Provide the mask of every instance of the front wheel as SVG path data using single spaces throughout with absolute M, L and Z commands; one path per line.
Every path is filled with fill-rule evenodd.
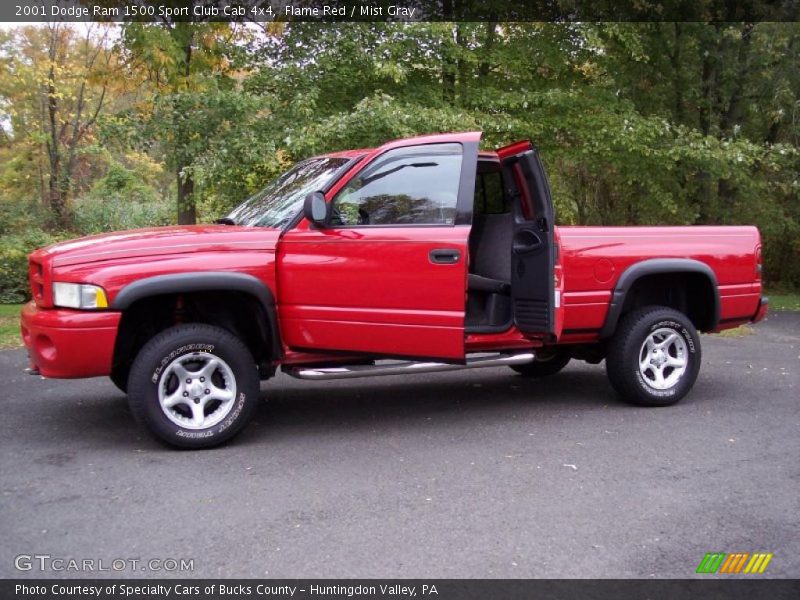
M 128 397 L 130 407 L 136 419 L 147 427 L 156 438 L 170 445 L 182 448 L 203 448 L 215 446 L 231 438 L 243 428 L 249 420 L 258 401 L 259 391 L 259 377 L 255 362 L 248 348 L 236 337 L 222 328 L 203 324 L 186 324 L 176 326 L 159 333 L 142 348 L 133 363 L 128 378 Z
M 697 332 L 690 320 L 680 312 L 666 307 L 651 306 L 635 310 L 622 319 L 614 336 L 609 345 L 606 361 L 607 374 L 613 387 L 626 401 L 643 406 L 667 406 L 677 403 L 691 390 L 699 373 L 701 358 L 701 347 Z

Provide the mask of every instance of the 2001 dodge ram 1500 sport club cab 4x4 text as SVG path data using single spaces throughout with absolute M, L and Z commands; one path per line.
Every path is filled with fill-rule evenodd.
M 761 295 L 761 241 L 755 227 L 557 227 L 547 179 L 538 154 L 529 142 L 518 142 L 491 152 L 479 151 L 480 132 L 432 135 L 390 142 L 375 149 L 334 153 L 304 160 L 214 225 L 164 227 L 99 235 L 61 243 L 31 253 L 29 265 L 33 299 L 22 311 L 22 337 L 30 355 L 31 372 L 58 379 L 108 375 L 128 396 L 132 413 L 159 439 L 175 446 L 198 448 L 219 444 L 243 429 L 259 399 L 259 383 L 280 369 L 296 378 L 316 380 L 437 371 L 505 365 L 524 376 L 539 377 L 556 373 L 572 359 L 605 363 L 612 387 L 626 400 L 640 405 L 663 406 L 675 403 L 693 387 L 702 360 L 698 331 L 717 331 L 764 318 L 768 305 Z

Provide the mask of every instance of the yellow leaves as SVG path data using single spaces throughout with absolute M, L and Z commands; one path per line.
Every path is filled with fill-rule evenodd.
M 272 110 L 267 107 L 264 107 L 255 114 L 255 118 L 258 119 L 256 120 L 269 118 L 272 114 Z
M 160 47 L 154 47 L 149 50 L 148 57 L 155 68 L 160 69 L 168 68 L 174 66 L 176 62 L 175 56 L 164 49 Z
M 130 150 L 125 153 L 122 161 L 127 167 L 136 172 L 142 174 L 147 174 L 148 178 L 155 179 L 163 173 L 164 165 L 156 160 L 145 152 Z
M 294 162 L 291 156 L 285 149 L 278 149 L 275 153 L 275 157 L 281 169 L 287 168 Z
M 589 79 L 593 79 L 601 75 L 602 75 L 602 70 L 596 62 L 586 61 L 575 65 L 575 70 L 579 72 Z
M 266 34 L 270 36 L 278 38 L 282 37 L 285 31 L 286 27 L 286 23 L 281 21 L 272 21 L 265 24 L 266 25 L 264 29 Z

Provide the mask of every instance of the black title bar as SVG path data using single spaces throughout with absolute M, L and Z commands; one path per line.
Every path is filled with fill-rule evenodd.
M 399 0 L 393 1 L 373 0 L 3 0 L 0 4 L 0 22 L 87 22 L 96 21 L 119 22 L 188 22 L 199 21 L 261 22 L 280 21 L 328 22 L 364 21 L 380 22 L 469 21 L 612 22 L 682 21 L 721 22 L 800 21 L 800 0 Z
M 217 599 L 240 600 L 336 600 L 356 598 L 362 600 L 450 600 L 535 598 L 545 600 L 565 599 L 598 600 L 628 598 L 648 598 L 652 600 L 694 599 L 713 600 L 796 600 L 800 595 L 799 580 L 741 579 L 708 578 L 688 580 L 382 580 L 365 579 L 317 580 L 224 579 L 200 580 L 48 579 L 20 579 L 0 581 L 0 597 L 4 600 L 77 600 L 87 598 L 102 600 L 196 600 Z

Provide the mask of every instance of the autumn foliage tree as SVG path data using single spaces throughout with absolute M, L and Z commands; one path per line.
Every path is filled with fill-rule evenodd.
M 0 96 L 4 101 L 8 142 L 27 159 L 28 165 L 16 164 L 22 168 L 27 185 L 35 181 L 40 200 L 49 207 L 53 226 L 66 229 L 70 225 L 69 200 L 76 187 L 76 176 L 83 150 L 94 141 L 94 127 L 100 115 L 112 106 L 124 83 L 117 69 L 116 55 L 111 48 L 108 27 L 99 25 L 88 27 L 82 34 L 57 22 L 40 27 L 28 27 L 7 32 L 0 39 L 0 57 L 6 74 L 0 79 Z

